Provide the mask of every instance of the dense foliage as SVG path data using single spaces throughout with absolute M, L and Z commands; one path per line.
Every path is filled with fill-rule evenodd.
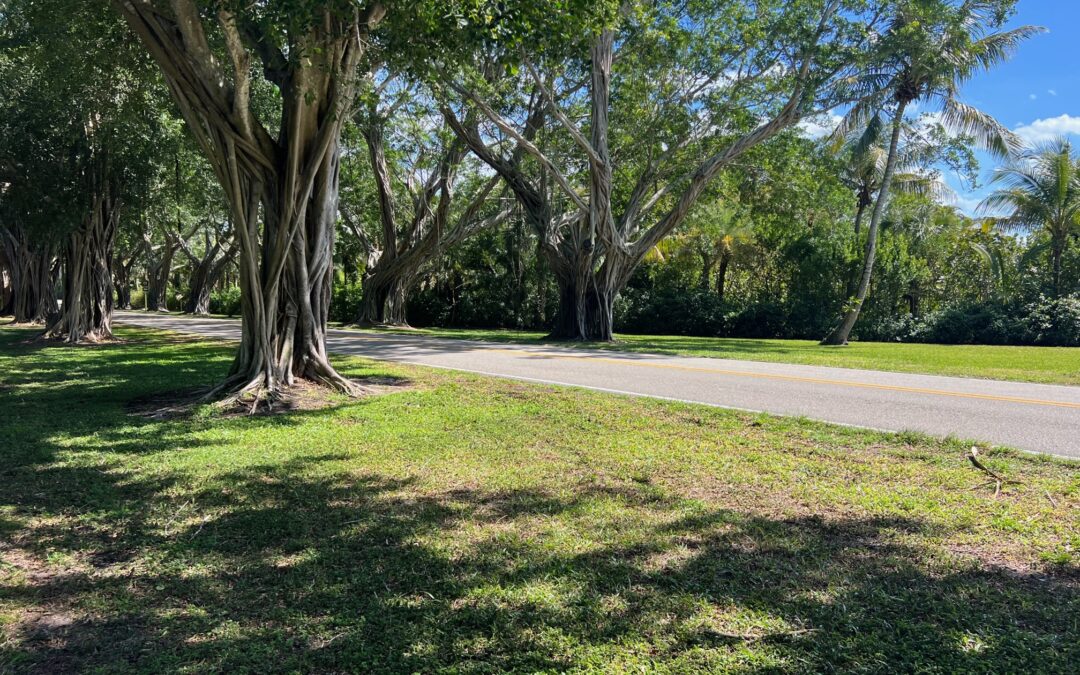
M 545 329 L 566 337 L 605 337 L 608 331 L 720 336 L 823 338 L 857 305 L 856 339 L 1066 345 L 1078 344 L 1080 170 L 1069 143 L 1025 150 L 991 118 L 960 102 L 960 84 L 1007 57 L 1035 28 L 998 32 L 1015 1 L 893 0 L 735 3 L 688 0 L 604 3 L 464 2 L 403 5 L 353 2 L 212 3 L 218 14 L 196 11 L 199 3 L 10 1 L 0 8 L 0 126 L 0 308 L 23 321 L 46 322 L 76 290 L 80 256 L 100 260 L 98 278 L 117 307 L 243 316 L 274 341 L 291 332 L 311 355 L 293 358 L 292 373 L 338 382 L 319 360 L 325 322 Z M 1005 154 L 985 213 L 965 214 L 950 206 L 945 171 L 975 183 L 977 145 Z M 117 202 L 103 253 L 79 253 L 73 237 L 87 230 L 97 184 L 90 169 L 104 155 Z M 131 28 L 151 47 L 160 21 L 188 36 L 165 53 L 141 51 Z M 289 155 L 325 157 L 305 198 Z M 212 70 L 220 80 L 206 100 L 189 85 Z M 833 135 L 809 132 L 839 111 L 845 120 Z M 325 50 L 348 56 L 349 80 L 319 80 L 345 65 Z M 309 78 L 326 88 L 297 91 L 294 78 Z M 930 102 L 915 115 L 898 103 Z M 290 237 L 307 242 L 302 261 Z M 330 60 L 309 72 L 313 57 Z

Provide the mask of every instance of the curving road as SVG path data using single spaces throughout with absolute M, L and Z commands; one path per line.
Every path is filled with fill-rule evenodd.
M 1080 459 L 1080 387 L 1035 384 L 775 363 L 623 353 L 544 345 L 512 345 L 435 338 L 419 335 L 331 330 L 327 339 L 331 352 L 544 383 L 584 387 L 597 390 L 811 418 L 835 423 L 892 431 L 914 430 L 938 436 L 953 436 L 1043 453 Z M 118 311 L 116 319 L 120 323 L 185 332 L 222 339 L 238 339 L 240 326 L 237 320 L 208 319 Z

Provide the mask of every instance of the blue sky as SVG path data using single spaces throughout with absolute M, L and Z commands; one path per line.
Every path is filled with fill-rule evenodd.
M 1011 60 L 989 72 L 978 76 L 965 87 L 961 99 L 992 115 L 1003 124 L 1017 132 L 1029 144 L 1043 142 L 1059 135 L 1069 135 L 1080 147 L 1080 58 L 1080 0 L 1019 0 L 1017 12 L 1005 28 L 1027 25 L 1044 26 L 1049 31 L 1033 37 L 1023 44 Z M 978 204 L 992 189 L 987 185 L 998 162 L 985 153 L 978 152 L 981 167 L 979 185 L 974 188 L 955 175 L 947 174 L 943 177 L 956 194 L 955 206 L 972 216 Z M 826 135 L 833 129 L 838 118 L 834 113 L 831 119 L 808 120 L 801 125 L 808 135 L 818 137 Z M 933 110 L 915 110 L 916 115 Z
M 1080 143 L 1080 47 L 1080 0 L 1019 0 L 1016 16 L 1010 21 L 1010 27 L 1028 24 L 1045 26 L 1050 32 L 1030 38 L 1010 61 L 990 72 L 979 76 L 967 85 L 963 93 L 964 100 L 995 116 L 1000 122 L 1017 132 L 1029 142 L 1045 141 L 1056 135 L 1067 134 Z M 956 205 L 969 214 L 987 190 L 986 183 L 996 163 L 993 159 L 981 154 L 982 176 L 980 189 L 972 191 L 951 175 L 946 178 L 958 195 Z

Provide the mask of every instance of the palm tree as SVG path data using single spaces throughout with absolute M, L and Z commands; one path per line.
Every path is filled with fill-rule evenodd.
M 1027 151 L 995 171 L 991 184 L 1003 186 L 989 195 L 977 208 L 984 213 L 1008 209 L 1011 214 L 993 221 L 1001 229 L 1028 231 L 1043 230 L 1049 239 L 1052 274 L 1052 288 L 1055 296 L 1060 295 L 1061 262 L 1070 234 L 1080 234 L 1080 164 L 1069 141 L 1064 138 L 1057 139 Z
M 959 92 L 963 84 L 980 72 L 987 70 L 1007 59 L 1023 40 L 1044 29 L 1028 26 L 1001 32 L 986 32 L 1000 24 L 1007 0 L 900 0 L 888 31 L 878 43 L 887 69 L 881 73 L 870 73 L 867 78 L 882 83 L 879 95 L 854 106 L 838 127 L 835 137 L 840 138 L 865 125 L 884 111 L 891 115 L 891 133 L 883 172 L 868 231 L 862 271 L 856 293 L 836 328 L 821 343 L 839 346 L 846 343 L 867 296 L 873 268 L 880 225 L 895 175 L 905 112 L 912 103 L 923 100 L 940 108 L 940 122 L 952 132 L 969 137 L 979 145 L 999 156 L 1008 156 L 1020 145 L 1016 137 L 989 115 L 959 100 Z
M 751 241 L 753 237 L 753 227 L 739 216 L 736 209 L 719 200 L 702 205 L 696 209 L 687 220 L 687 226 L 684 234 L 678 240 L 678 246 L 691 250 L 700 258 L 702 267 L 699 283 L 702 290 L 709 290 L 713 275 L 713 270 L 716 270 L 716 293 L 721 300 L 725 292 L 727 272 L 733 257 L 735 244 Z
M 839 152 L 842 158 L 839 181 L 854 192 L 856 199 L 856 212 L 854 222 L 854 233 L 857 241 L 860 237 L 861 225 L 867 208 L 873 205 L 882 184 L 888 159 L 888 150 L 882 143 L 885 126 L 880 115 L 874 115 L 864 129 L 843 139 Z M 946 197 L 950 191 L 935 175 L 922 170 L 932 150 L 925 142 L 912 142 L 898 150 L 891 186 L 893 193 L 923 195 L 938 199 Z
M 875 114 L 864 129 L 840 140 L 838 152 L 842 157 L 840 172 L 840 182 L 855 193 L 856 209 L 854 221 L 854 244 L 858 248 L 861 238 L 861 225 L 867 209 L 875 203 L 875 197 L 880 192 L 888 160 L 888 149 L 882 145 L 882 137 L 885 126 L 879 114 Z M 932 147 L 925 142 L 913 140 L 898 150 L 891 186 L 892 193 L 923 195 L 939 200 L 948 196 L 952 192 L 935 174 L 924 171 L 924 166 L 932 156 Z M 855 291 L 856 276 L 848 279 L 847 294 L 849 298 Z

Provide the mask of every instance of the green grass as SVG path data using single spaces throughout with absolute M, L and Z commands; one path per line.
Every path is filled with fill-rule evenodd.
M 734 359 L 979 378 L 1080 386 L 1080 348 L 983 345 L 951 345 L 908 343 L 854 342 L 842 347 L 820 346 L 817 341 L 799 340 L 636 335 L 618 334 L 615 343 L 572 343 L 575 347 L 655 354 Z M 405 331 L 381 328 L 379 332 L 403 332 L 447 338 L 523 344 L 540 344 L 548 342 L 544 333 L 535 331 L 438 328 L 425 328 Z
M 132 400 L 220 379 L 231 358 L 229 347 L 154 331 L 120 330 L 126 343 L 83 348 L 23 343 L 31 331 L 0 327 L 0 669 L 21 672 L 732 672 L 1068 672 L 1080 661 L 1080 472 L 1077 465 L 1003 450 L 987 451 L 987 464 L 1010 479 L 999 496 L 965 460 L 966 444 L 868 432 L 809 422 L 350 359 L 337 361 L 354 378 L 393 378 L 400 386 L 360 400 L 335 399 L 329 408 L 268 417 L 223 417 L 205 409 L 187 420 L 158 421 L 128 414 Z
M 581 343 L 575 346 L 633 352 L 748 360 L 981 378 L 1072 385 L 1080 385 L 1080 348 L 863 342 L 854 342 L 842 347 L 827 347 L 808 340 L 759 339 L 632 335 L 619 334 L 615 343 Z M 544 343 L 544 333 L 525 331 L 430 328 L 415 332 L 442 337 L 514 343 Z

